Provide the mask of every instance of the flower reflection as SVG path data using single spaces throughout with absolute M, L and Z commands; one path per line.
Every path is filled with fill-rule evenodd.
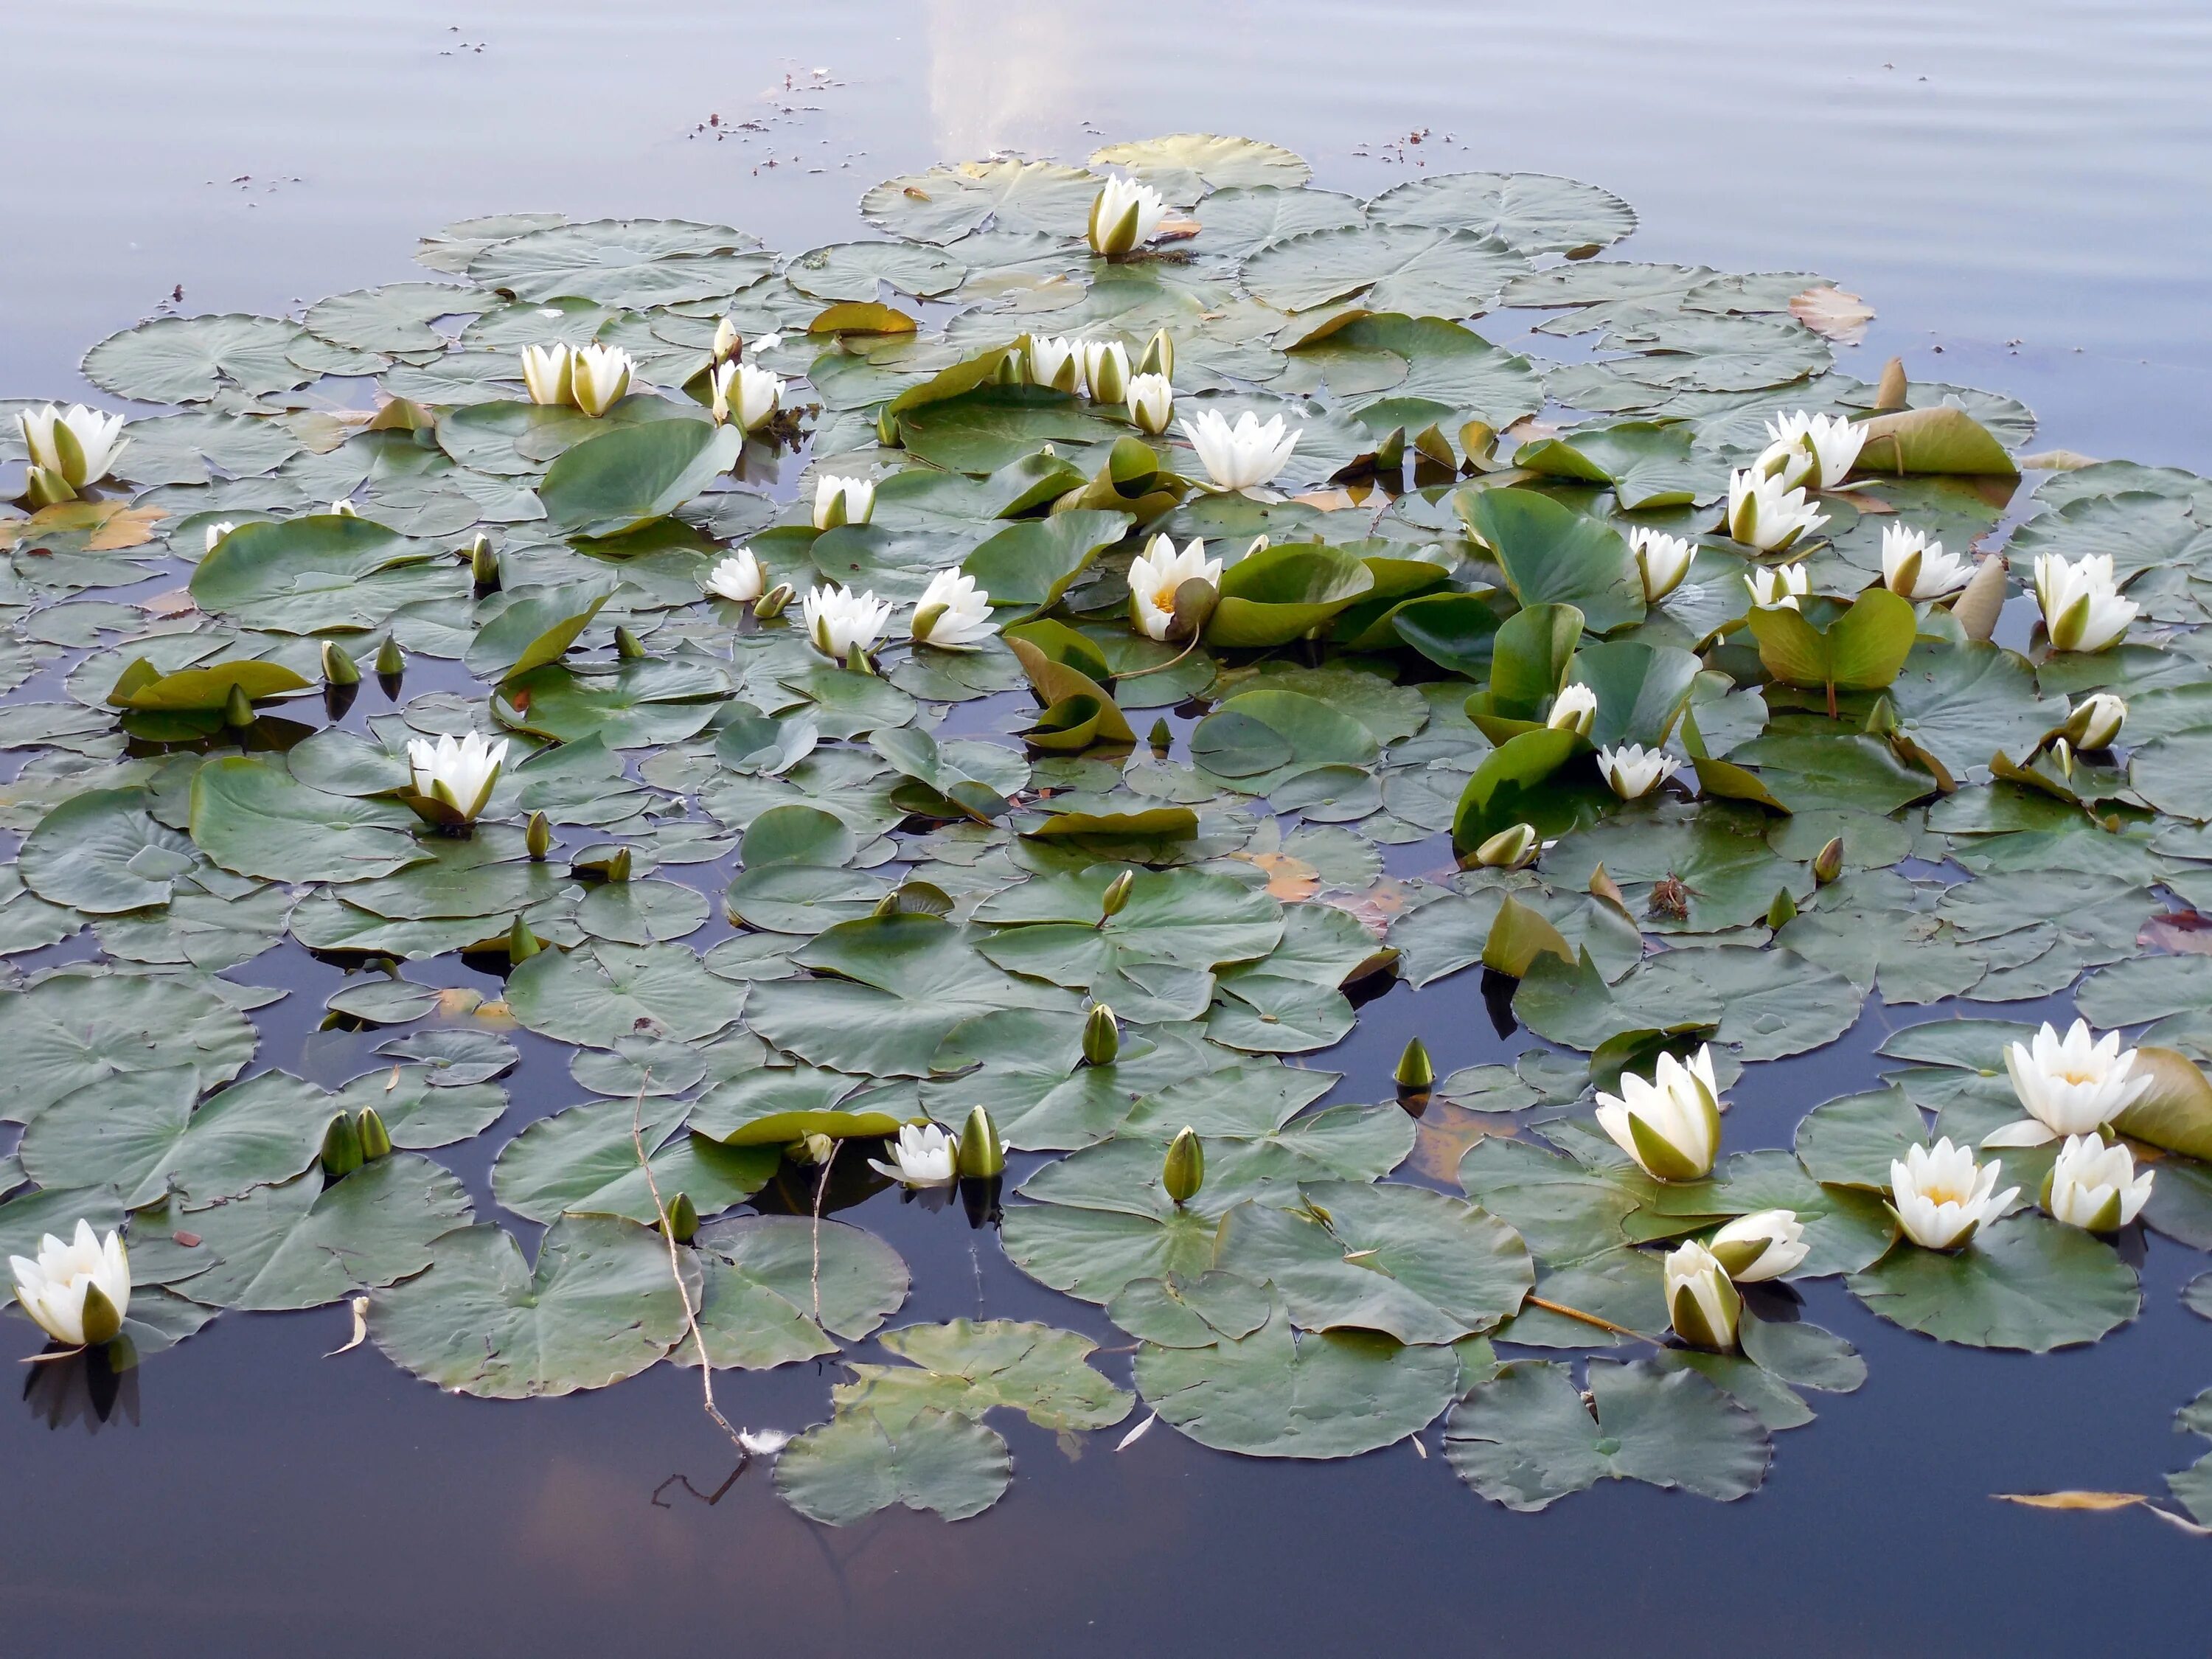
M 136 1358 L 130 1355 L 119 1370 L 108 1346 L 101 1346 L 35 1360 L 27 1365 L 23 1399 L 32 1415 L 55 1431 L 79 1426 L 88 1434 L 97 1434 L 102 1427 L 119 1419 L 135 1427 L 142 1421 Z

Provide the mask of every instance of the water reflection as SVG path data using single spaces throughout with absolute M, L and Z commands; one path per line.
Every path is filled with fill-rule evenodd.
M 1004 149 L 1034 150 L 1047 148 L 1066 130 L 1071 111 L 1081 108 L 1095 86 L 1097 59 L 1111 49 L 1110 33 L 1121 20 L 1114 10 L 1068 0 L 1037 0 L 1013 8 L 993 0 L 930 0 L 928 101 L 936 153 L 949 158 L 978 157 Z
M 99 1348 L 49 1352 L 27 1364 L 23 1400 L 33 1417 L 53 1431 L 79 1426 L 90 1436 L 118 1419 L 136 1428 L 141 1421 L 137 1362 L 126 1340 Z M 119 1355 L 110 1351 L 117 1346 L 125 1351 Z

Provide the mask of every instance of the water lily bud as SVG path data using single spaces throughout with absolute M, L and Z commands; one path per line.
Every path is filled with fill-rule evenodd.
M 363 1161 L 374 1161 L 390 1155 L 394 1148 L 387 1127 L 374 1106 L 364 1108 L 359 1114 L 356 1121 L 356 1129 Z
M 678 1244 L 690 1244 L 696 1236 L 700 1224 L 700 1218 L 695 1205 L 686 1192 L 678 1191 L 665 1204 L 665 1236 Z
M 1479 845 L 1474 853 L 1475 862 L 1482 867 L 1518 869 L 1533 861 L 1539 843 L 1534 827 L 1524 821 L 1493 834 Z
M 1147 435 L 1159 435 L 1167 430 L 1172 420 L 1173 392 L 1170 382 L 1164 375 L 1141 373 L 1130 379 L 1127 391 L 1127 404 L 1131 422 Z
M 810 1133 L 787 1149 L 787 1155 L 795 1162 L 817 1166 L 827 1163 L 835 1152 L 836 1142 L 831 1136 L 817 1133 Z
M 242 729 L 253 724 L 255 717 L 251 700 L 241 685 L 234 684 L 228 689 L 224 710 L 224 721 L 230 727 Z
M 754 616 L 760 620 L 771 620 L 781 614 L 797 595 L 792 583 L 780 582 L 764 592 L 754 605 Z
M 27 468 L 23 499 L 26 504 L 35 509 L 63 503 L 76 499 L 76 492 L 62 474 L 50 468 L 33 465 Z
M 811 519 L 816 530 L 827 531 L 849 525 L 866 525 L 872 518 L 875 484 L 871 477 L 824 475 L 817 479 Z
M 1119 1043 L 1118 1022 L 1109 1006 L 1100 1002 L 1091 1008 L 1086 1019 L 1082 1042 L 1084 1062 L 1094 1067 L 1114 1064 L 1118 1055 Z
M 349 498 L 342 497 L 334 500 L 330 506 L 330 514 L 333 516 L 356 519 L 360 517 L 356 505 Z
M 571 400 L 585 413 L 596 418 L 602 416 L 628 392 L 635 368 L 633 358 L 623 349 L 594 343 L 577 349 L 571 354 Z
M 1118 914 L 1127 904 L 1133 888 L 1134 871 L 1124 870 L 1111 881 L 1103 893 L 1101 900 L 1101 923 Z
M 1610 876 L 1601 861 L 1594 866 L 1587 887 L 1592 896 L 1606 901 L 1624 912 L 1627 909 L 1626 896 L 1616 882 Z
M 538 954 L 544 946 L 519 915 L 510 928 L 507 948 L 511 964 L 519 964 Z
M 1165 1192 L 1179 1207 L 1200 1190 L 1204 1175 L 1204 1156 L 1201 1144 L 1194 1129 L 1187 1126 L 1173 1139 L 1164 1160 L 1163 1180 Z
M 1080 345 L 1084 361 L 1084 378 L 1091 400 L 1101 404 L 1122 404 L 1127 399 L 1130 375 L 1125 348 L 1118 342 L 1085 341 Z
M 347 687 L 357 684 L 362 678 L 358 666 L 343 648 L 333 641 L 324 641 L 320 648 L 322 674 L 326 684 L 332 687 Z
M 472 583 L 478 591 L 489 591 L 500 588 L 501 579 L 499 561 L 488 537 L 479 532 L 473 541 L 469 550 Z
M 894 449 L 902 447 L 901 428 L 897 416 L 887 406 L 879 411 L 876 423 L 877 441 L 880 447 Z
M 1677 1337 L 1691 1346 L 1717 1352 L 1731 1352 L 1736 1345 L 1741 1298 L 1720 1261 L 1703 1245 L 1693 1241 L 1680 1245 L 1664 1258 L 1663 1278 L 1670 1320 Z
M 394 637 L 387 635 L 380 647 L 374 663 L 375 672 L 382 676 L 398 676 L 404 672 L 405 663 L 404 653 Z
M 1150 186 L 1119 176 L 1109 178 L 1092 204 L 1087 228 L 1087 239 L 1093 252 L 1103 257 L 1118 258 L 1150 240 L 1166 215 L 1167 204 L 1158 191 Z
M 1591 732 L 1598 708 L 1597 698 L 1593 690 L 1587 684 L 1577 683 L 1561 689 L 1545 720 L 1549 729 L 1570 731 L 1586 738 Z
M 1778 890 L 1766 913 L 1765 921 L 1770 929 L 1779 930 L 1798 915 L 1798 907 L 1786 888 Z
M 550 853 L 553 841 L 550 820 L 543 811 L 532 812 L 526 824 L 526 846 L 532 861 L 544 862 Z
M 543 407 L 567 404 L 573 401 L 573 349 L 563 342 L 550 346 L 535 345 L 525 348 L 521 354 L 523 377 L 532 402 Z
M 2097 691 L 2072 709 L 2063 728 L 2064 735 L 2076 750 L 2094 752 L 2109 748 L 2121 732 L 2128 711 L 2125 701 L 2115 694 Z
M 351 1115 L 339 1114 L 329 1126 L 320 1152 L 321 1166 L 332 1179 L 340 1179 L 361 1167 L 363 1162 L 363 1151 L 358 1125 Z
M 1167 380 L 1172 380 L 1176 359 L 1175 343 L 1164 327 L 1156 332 L 1147 345 L 1138 369 L 1139 374 L 1155 374 Z
M 9 1262 L 16 1297 L 24 1312 L 53 1340 L 74 1348 L 105 1343 L 116 1337 L 131 1298 L 131 1282 L 127 1252 L 117 1231 L 110 1231 L 103 1241 L 94 1233 L 88 1219 L 80 1218 L 70 1240 L 49 1233 L 41 1237 L 35 1257 L 10 1256 Z
M 1620 1097 L 1600 1091 L 1595 1113 L 1601 1128 L 1649 1175 L 1657 1181 L 1700 1180 L 1711 1171 L 1722 1134 L 1717 1090 L 1709 1047 L 1703 1045 L 1686 1064 L 1670 1053 L 1660 1054 L 1651 1081 L 1625 1071 L 1620 1078 Z
M 623 845 L 603 866 L 605 881 L 612 884 L 627 883 L 632 878 L 633 861 L 632 848 Z
M 615 631 L 615 641 L 619 659 L 626 660 L 642 660 L 647 654 L 643 642 L 633 630 L 625 625 L 617 625 Z
M 1426 1091 L 1433 1085 L 1435 1074 L 1432 1060 L 1422 1040 L 1416 1036 L 1407 1042 L 1394 1071 L 1394 1081 L 1401 1091 Z
M 963 1127 L 957 1148 L 957 1159 L 958 1174 L 965 1179 L 989 1179 L 1003 1173 L 1006 1161 L 1004 1147 L 994 1123 L 985 1108 L 979 1104 L 971 1110 Z
M 718 320 L 711 348 L 712 362 L 719 365 L 738 356 L 742 349 L 742 340 L 732 320 L 726 315 Z
M 1844 846 L 1842 836 L 1838 836 L 1832 838 L 1819 849 L 1812 863 L 1812 869 L 1816 883 L 1826 885 L 1838 879 L 1843 872 Z
M 2064 777 L 2070 779 L 2074 769 L 2074 748 L 2063 736 L 2054 739 L 2050 747 L 2050 754 Z
M 1750 1212 L 1724 1224 L 1706 1244 L 1731 1279 L 1740 1284 L 1774 1279 L 1793 1271 L 1805 1261 L 1811 1249 L 1804 1241 L 1805 1229 L 1792 1210 L 1775 1208 Z
M 1148 744 L 1155 754 L 1164 756 L 1173 748 L 1174 733 L 1163 716 L 1157 719 L 1148 735 Z

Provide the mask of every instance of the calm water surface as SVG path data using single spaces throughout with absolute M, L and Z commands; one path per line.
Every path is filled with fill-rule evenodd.
M 789 250 L 854 234 L 856 196 L 881 177 L 1006 146 L 1079 158 L 1100 141 L 1185 129 L 1251 132 L 1299 149 L 1325 185 L 1369 192 L 1424 168 L 1529 167 L 1601 182 L 1643 216 L 1626 256 L 1823 272 L 1880 307 L 1857 373 L 1900 352 L 1914 374 L 2012 391 L 2043 416 L 2042 443 L 2212 471 L 2206 271 L 2212 269 L 2212 12 L 2180 3 L 1361 5 L 957 1 L 793 4 L 70 0 L 9 15 L 0 211 L 0 395 L 80 396 L 76 357 L 183 289 L 182 311 L 279 310 L 329 292 L 410 276 L 414 238 L 457 216 L 521 209 L 725 220 Z M 1615 1487 L 1524 1517 L 1487 1505 L 1406 1447 L 1321 1468 L 1233 1459 L 1158 1431 L 1124 1454 L 1008 1424 L 1018 1476 L 1003 1504 L 957 1527 L 900 1513 L 836 1532 L 799 1520 L 756 1468 L 708 1506 L 731 1469 L 689 1374 L 665 1368 L 604 1393 L 516 1407 L 447 1397 L 345 1340 L 345 1311 L 225 1318 L 128 1381 L 103 1424 L 65 1376 L 0 1413 L 0 1652 L 546 1656 L 751 1645 L 795 1654 L 1199 1653 L 1294 1644 L 1303 1650 L 1999 1655 L 2060 1650 L 2202 1654 L 2203 1546 L 2139 1516 L 2047 1516 L 1990 1502 L 1988 1492 L 2081 1486 L 2151 1491 L 2198 1449 L 2169 1429 L 2172 1411 L 2212 1379 L 2212 1340 L 2175 1302 L 2202 1257 L 2149 1239 L 2144 1319 L 2088 1351 L 2032 1359 L 1941 1347 L 1875 1322 L 1832 1282 L 1810 1286 L 1808 1312 L 1867 1352 L 1870 1382 L 1784 1437 L 1765 1490 L 1734 1506 Z M 1109 1328 L 1016 1273 L 962 1217 L 884 1195 L 864 1211 L 915 1269 L 905 1322 L 986 1313 Z M 1329 1064 L 1352 1100 L 1385 1093 L 1389 1060 L 1418 1029 L 1446 1067 L 1507 1057 L 1467 975 L 1376 1002 Z M 1806 1105 L 1865 1085 L 1883 1030 L 1929 1012 L 1877 1008 L 1830 1050 L 1756 1071 L 1737 1091 L 1731 1142 L 1783 1144 Z M 336 971 L 287 951 L 238 972 L 295 994 L 264 1015 L 260 1063 L 333 1079 L 361 1068 L 341 1039 L 310 1035 Z M 732 1416 L 795 1429 L 823 1414 L 827 1378 L 805 1366 L 720 1379 Z M 526 1036 L 505 1132 L 580 1097 L 559 1054 Z M 488 1146 L 453 1160 L 486 1214 Z M 27 1325 L 7 1321 L 0 1352 L 31 1352 Z

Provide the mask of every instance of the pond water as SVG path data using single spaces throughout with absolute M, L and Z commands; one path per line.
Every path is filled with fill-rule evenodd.
M 1797 14 L 1734 0 L 1676 16 L 1636 6 L 991 4 L 977 0 L 759 9 L 664 0 L 634 4 L 75 1 L 13 21 L 0 266 L 0 396 L 77 398 L 82 349 L 155 309 L 282 313 L 328 293 L 421 277 L 416 237 L 467 216 L 529 210 L 722 221 L 793 250 L 855 234 L 854 200 L 877 181 L 1004 147 L 1079 161 L 1102 142 L 1182 130 L 1249 133 L 1297 149 L 1322 186 L 1367 196 L 1423 173 L 1523 168 L 1595 181 L 1635 204 L 1642 226 L 1619 257 L 1825 273 L 1879 311 L 1839 367 L 1870 380 L 1893 354 L 1913 376 L 2008 392 L 2037 411 L 2040 447 L 2212 472 L 2205 296 L 2212 225 L 2194 206 L 2212 169 L 2212 15 L 2171 4 L 1878 4 Z M 701 1415 L 696 1373 L 664 1365 L 606 1389 L 517 1404 L 446 1395 L 348 1339 L 347 1310 L 226 1316 L 111 1385 L 75 1365 L 42 1368 L 0 1426 L 15 1499 L 0 1514 L 0 1647 L 43 1655 L 85 1641 L 179 1653 L 557 1655 L 721 1641 L 825 1654 L 886 1644 L 917 1654 L 1206 1652 L 1236 1643 L 1363 1652 L 1424 1642 L 1450 1650 L 1998 1654 L 2057 1648 L 2194 1652 L 2203 1543 L 2140 1514 L 2048 1514 L 1992 1502 L 1990 1494 L 2081 1488 L 2151 1492 L 2199 1451 L 2172 1418 L 2208 1382 L 2206 1328 L 2178 1304 L 2203 1255 L 2140 1232 L 2122 1247 L 2143 1279 L 2144 1317 L 2091 1346 L 2033 1357 L 1940 1345 L 1875 1319 L 1832 1278 L 1804 1285 L 1805 1313 L 1865 1354 L 1869 1380 L 1784 1437 L 1762 1489 L 1731 1504 L 1618 1482 L 1526 1516 L 1487 1503 L 1403 1442 L 1349 1462 L 1259 1461 L 1211 1451 L 1161 1426 L 1117 1454 L 1120 1431 L 1061 1437 L 1002 1412 L 1017 1474 L 1003 1502 L 962 1523 L 897 1510 L 834 1530 L 797 1516 Z M 1054 1294 L 1011 1266 L 989 1231 L 888 1188 L 848 1212 L 906 1258 L 914 1291 L 894 1322 L 1030 1318 L 1124 1344 L 1097 1309 Z M 1870 1086 L 1888 1032 L 1950 1012 L 2014 1021 L 2071 1018 L 2067 997 L 1867 1010 L 1834 1044 L 1752 1068 L 1733 1091 L 1729 1147 L 1784 1146 L 1808 1105 Z M 1419 1034 L 1442 1074 L 1543 1046 L 1492 1027 L 1475 968 L 1367 1003 L 1351 1036 L 1304 1060 L 1346 1075 L 1331 1100 L 1386 1100 L 1398 1052 Z M 368 1068 L 376 1036 L 317 1030 L 340 971 L 288 942 L 228 975 L 291 994 L 255 1014 L 264 1066 L 334 1085 Z M 523 1031 L 504 1131 L 438 1153 L 491 1218 L 490 1158 L 522 1123 L 580 1100 L 564 1046 Z M 719 1372 L 716 1393 L 733 1421 L 795 1430 L 821 1419 L 836 1367 Z M 1413 1168 L 1449 1189 L 1464 1115 L 1432 1106 Z M 952 731 L 1012 732 L 1027 696 L 959 706 Z M 1447 872 L 1448 836 L 1388 848 L 1394 877 Z M 410 975 L 497 995 L 500 977 L 445 956 Z M 416 659 L 404 693 L 473 684 L 455 664 Z M 94 954 L 90 935 L 12 959 L 24 971 Z M 343 724 L 357 732 L 393 704 L 371 678 Z M 716 894 L 735 859 L 661 871 Z M 9 1318 L 0 1354 L 34 1353 L 35 1333 Z M 65 659 L 13 700 L 57 700 Z M 1535 319 L 1506 313 L 1485 332 L 1515 345 Z M 718 908 L 691 946 L 732 935 Z

